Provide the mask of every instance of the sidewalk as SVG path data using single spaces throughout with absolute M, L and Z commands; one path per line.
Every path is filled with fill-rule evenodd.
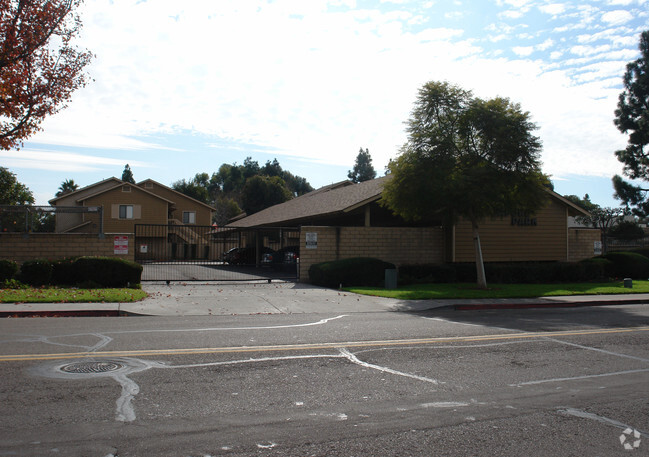
M 279 282 L 275 283 L 241 284 L 198 284 L 191 283 L 144 285 L 143 289 L 149 294 L 149 298 L 137 303 L 42 303 L 0 304 L 0 317 L 59 316 L 110 316 L 133 315 L 168 316 L 194 316 L 252 314 L 335 313 L 400 312 L 418 312 L 438 308 L 448 308 L 458 310 L 514 309 L 527 308 L 595 306 L 630 304 L 649 304 L 649 294 L 576 296 L 528 299 L 491 299 L 417 300 L 409 301 L 365 296 L 303 284 Z

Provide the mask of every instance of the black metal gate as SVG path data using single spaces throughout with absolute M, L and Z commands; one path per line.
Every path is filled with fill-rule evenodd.
M 212 226 L 135 224 L 135 261 L 143 265 L 142 281 L 254 281 L 278 279 L 287 280 L 297 280 L 299 270 L 299 229 L 291 228 L 253 229 L 219 228 Z

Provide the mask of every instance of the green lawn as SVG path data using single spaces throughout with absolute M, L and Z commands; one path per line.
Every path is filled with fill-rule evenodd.
M 639 280 L 633 280 L 633 288 L 625 288 L 621 282 L 560 284 L 490 284 L 487 290 L 477 288 L 475 284 L 470 283 L 448 284 L 420 284 L 401 287 L 389 290 L 381 288 L 363 287 L 350 287 L 343 290 L 360 294 L 408 300 L 433 299 L 459 299 L 504 298 L 529 298 L 555 296 L 619 294 L 649 293 L 649 281 Z
M 122 303 L 140 301 L 148 296 L 143 290 L 126 288 L 116 289 L 75 289 L 53 288 L 31 288 L 29 289 L 0 289 L 0 302 L 5 303 L 78 303 L 82 302 L 116 303 L 120 302 Z

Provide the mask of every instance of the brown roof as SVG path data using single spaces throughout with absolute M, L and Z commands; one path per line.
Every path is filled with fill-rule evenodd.
M 346 181 L 326 186 L 281 204 L 276 205 L 236 221 L 228 225 L 232 227 L 254 227 L 278 225 L 297 225 L 302 221 L 317 217 L 328 216 L 346 213 L 366 204 L 378 200 L 381 196 L 384 184 L 390 175 L 356 184 Z

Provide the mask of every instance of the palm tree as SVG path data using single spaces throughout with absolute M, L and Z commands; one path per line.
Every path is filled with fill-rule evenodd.
M 55 195 L 57 197 L 59 197 L 66 194 L 74 191 L 78 189 L 79 187 L 74 181 L 73 179 L 65 179 L 67 180 L 63 181 L 59 188 L 59 189 Z

